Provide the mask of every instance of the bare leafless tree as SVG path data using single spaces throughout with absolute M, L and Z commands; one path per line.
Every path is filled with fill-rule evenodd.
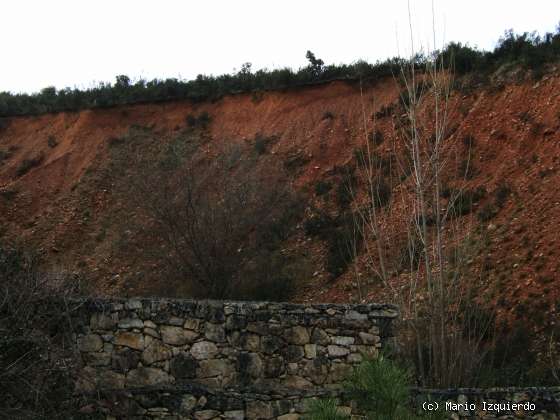
M 79 360 L 71 341 L 72 325 L 70 314 L 75 307 L 69 298 L 74 296 L 79 290 L 80 281 L 60 271 L 55 273 L 42 271 L 36 253 L 25 251 L 18 247 L 0 244 L 0 395 L 0 418 L 11 419 L 33 419 L 46 418 L 59 419 L 70 418 L 76 411 L 73 380 Z
M 450 106 L 453 78 L 452 68 L 435 51 L 424 56 L 415 50 L 411 27 L 412 51 L 409 60 L 394 77 L 396 85 L 403 87 L 399 100 L 400 113 L 396 115 L 389 160 L 367 140 L 367 133 L 376 130 L 376 119 L 368 121 L 362 94 L 363 123 L 365 138 L 361 179 L 367 190 L 366 206 L 361 206 L 359 224 L 365 238 L 367 263 L 376 277 L 382 281 L 392 298 L 401 308 L 404 321 L 402 339 L 409 342 L 410 355 L 415 360 L 419 378 L 424 385 L 443 386 L 471 385 L 477 378 L 477 373 L 486 354 L 485 340 L 490 336 L 494 318 L 494 312 L 479 310 L 476 286 L 482 281 L 478 274 L 469 268 L 467 262 L 477 246 L 470 237 L 469 218 L 460 216 L 457 206 L 466 180 L 458 180 L 458 187 L 449 197 L 443 198 L 443 179 L 454 167 L 451 161 L 457 148 L 457 141 L 449 133 Z M 380 204 L 384 186 L 388 181 L 392 194 L 391 203 L 385 207 Z M 384 164 L 387 160 L 394 163 L 384 180 Z M 395 245 L 405 242 L 404 252 L 398 252 Z M 392 226 L 386 222 L 391 213 Z M 403 274 L 403 261 L 408 267 Z
M 239 149 L 225 149 L 216 160 L 197 166 L 193 160 L 188 160 L 177 170 L 166 174 L 153 168 L 147 170 L 148 176 L 140 176 L 136 182 L 135 195 L 141 198 L 141 204 L 155 223 L 156 228 L 154 232 L 166 247 L 165 257 L 168 266 L 177 278 L 194 285 L 191 292 L 196 296 L 217 298 L 236 297 L 249 281 L 249 272 L 258 276 L 254 269 L 254 264 L 271 264 L 273 259 L 258 258 L 261 254 L 272 250 L 289 227 L 286 219 L 295 216 L 295 211 L 300 204 L 289 187 L 280 184 L 273 168 L 266 174 L 257 175 L 245 167 Z M 267 267 L 261 266 L 264 271 L 268 273 Z

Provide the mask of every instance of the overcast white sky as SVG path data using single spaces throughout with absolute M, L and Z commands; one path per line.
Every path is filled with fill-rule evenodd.
M 1 0 L 0 5 L 0 91 L 33 92 L 47 86 L 84 88 L 100 81 L 113 81 L 116 74 L 128 74 L 132 79 L 177 77 L 189 79 L 200 73 L 209 74 L 229 73 L 246 61 L 252 62 L 254 69 L 290 66 L 296 68 L 306 64 L 305 54 L 308 48 L 327 63 L 349 63 L 359 59 L 373 61 L 408 52 L 409 38 L 407 0 L 368 1 L 364 0 L 313 1 L 297 0 L 216 0 L 212 1 L 146 0 Z M 443 42 L 460 41 L 485 49 L 492 48 L 505 29 L 512 28 L 516 31 L 554 31 L 560 20 L 560 1 L 544 0 L 435 0 L 435 16 L 438 48 Z M 415 42 L 428 46 L 432 38 L 432 0 L 411 0 Z

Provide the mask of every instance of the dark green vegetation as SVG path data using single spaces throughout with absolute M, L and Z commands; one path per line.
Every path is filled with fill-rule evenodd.
M 394 362 L 382 355 L 377 358 L 363 361 L 353 372 L 345 383 L 344 387 L 349 398 L 355 402 L 360 412 L 369 420 L 380 420 L 441 419 L 446 418 L 442 411 L 428 412 L 418 415 L 412 407 L 412 401 L 410 393 L 410 387 L 412 383 L 412 377 L 408 371 L 400 367 Z M 326 399 L 313 402 L 310 406 L 310 413 L 306 416 L 306 420 L 340 420 L 351 418 L 337 409 L 336 401 L 331 399 Z
M 43 162 L 44 158 L 44 154 L 42 154 L 42 153 L 32 158 L 26 159 L 25 159 L 21 162 L 17 169 L 16 174 L 18 177 L 22 176 L 28 172 L 33 168 L 38 166 Z
M 67 315 L 71 305 L 68 301 L 66 311 L 62 307 L 53 303 L 52 298 L 56 297 L 59 301 L 66 302 L 66 298 L 77 292 L 79 281 L 59 273 L 46 274 L 39 269 L 41 260 L 36 253 L 25 251 L 18 247 L 0 243 L 0 396 L 0 419 L 64 419 L 83 418 L 76 415 L 76 400 L 73 395 L 75 375 L 77 365 L 71 345 L 72 326 Z
M 250 63 L 245 63 L 238 73 L 215 76 L 198 75 L 195 80 L 185 81 L 173 78 L 164 80 L 139 80 L 134 82 L 124 75 L 117 76 L 114 84 L 103 83 L 93 88 L 85 90 L 66 88 L 59 91 L 53 87 L 48 87 L 35 94 L 14 94 L 7 92 L 0 93 L 0 116 L 31 115 L 51 112 L 110 107 L 116 105 L 184 99 L 195 101 L 215 100 L 228 94 L 290 88 L 336 80 L 361 80 L 372 83 L 385 77 L 399 73 L 401 66 L 407 65 L 407 60 L 400 58 L 394 58 L 372 64 L 362 61 L 347 65 L 327 65 L 308 51 L 306 56 L 309 61 L 309 65 L 296 71 L 289 68 L 253 71 Z M 455 74 L 460 75 L 475 71 L 478 77 L 491 73 L 504 64 L 519 65 L 532 70 L 537 77 L 543 70 L 544 65 L 558 60 L 560 53 L 560 26 L 555 33 L 548 33 L 541 37 L 535 33 L 515 34 L 511 31 L 507 31 L 493 51 L 481 51 L 459 43 L 451 43 L 439 54 L 447 68 L 452 61 Z M 413 62 L 420 72 L 428 58 L 419 54 Z

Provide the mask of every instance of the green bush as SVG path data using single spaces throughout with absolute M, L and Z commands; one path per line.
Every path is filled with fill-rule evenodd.
M 243 275 L 243 279 L 236 291 L 232 293 L 231 298 L 267 301 L 289 301 L 293 296 L 297 289 L 297 282 L 301 281 L 306 278 L 311 274 L 311 267 L 305 255 L 294 255 L 290 256 L 282 254 L 278 249 L 270 251 L 263 251 L 255 258 L 249 268 L 244 271 Z
M 381 355 L 377 358 L 364 361 L 355 369 L 345 385 L 351 399 L 356 401 L 359 409 L 372 419 L 409 419 L 411 414 L 408 408 L 410 395 L 409 388 L 411 381 L 411 376 L 409 372 L 398 367 L 395 363 Z
M 327 111 L 323 113 L 322 120 L 330 120 L 334 119 L 334 114 L 332 113 L 333 112 Z
M 255 136 L 254 143 L 254 148 L 257 153 L 257 154 L 261 155 L 266 153 L 270 144 L 277 140 L 279 138 L 276 136 L 271 136 L 267 137 L 262 135 L 263 134 L 258 134 Z
M 478 172 L 473 163 L 471 159 L 463 159 L 460 164 L 458 170 L 458 176 L 467 180 L 471 180 L 476 176 Z
M 113 147 L 118 146 L 124 143 L 125 139 L 124 137 L 119 137 L 113 136 L 107 139 L 107 141 L 109 147 Z
M 5 150 L 1 150 L 0 148 L 0 165 L 2 165 L 4 161 L 10 159 L 17 150 L 19 148 L 16 146 L 12 146 Z
M 505 183 L 501 183 L 497 188 L 495 191 L 495 203 L 497 207 L 502 208 L 505 204 L 505 203 L 511 192 L 511 188 Z
M 402 420 L 425 419 L 442 419 L 446 418 L 444 410 L 417 415 L 412 405 L 410 389 L 412 378 L 408 370 L 401 368 L 394 362 L 381 355 L 377 358 L 364 360 L 361 364 L 357 366 L 344 384 L 345 395 L 356 403 L 359 413 L 369 420 Z M 319 420 L 338 420 L 350 417 L 341 414 L 337 407 L 337 401 L 332 399 L 325 399 L 312 402 L 306 419 Z
M 186 118 L 186 122 L 188 127 L 193 128 L 200 128 L 204 130 L 208 128 L 209 123 L 211 122 L 211 118 L 208 112 L 204 111 L 197 117 L 193 116 L 195 115 L 189 114 Z
M 10 201 L 16 197 L 18 193 L 18 191 L 13 189 L 4 189 L 0 190 L 0 198 Z
M 340 215 L 334 222 L 329 229 L 326 229 L 322 234 L 327 244 L 326 268 L 335 278 L 342 274 L 353 261 L 357 253 L 362 242 L 362 235 L 357 225 L 356 216 L 348 211 Z
M 389 117 L 394 114 L 395 108 L 395 104 L 391 103 L 392 104 L 384 105 L 382 106 L 379 111 L 377 111 L 374 115 L 375 118 L 378 119 Z
M 314 190 L 315 188 L 315 194 L 319 196 L 321 196 L 326 194 L 332 189 L 332 185 L 333 184 L 328 181 L 319 180 L 315 185 Z
M 71 419 L 78 418 L 78 409 L 74 386 L 79 361 L 75 358 L 75 349 L 72 344 L 72 336 L 75 332 L 71 324 L 70 305 L 62 305 L 68 297 L 77 292 L 78 279 L 67 277 L 62 273 L 45 273 L 40 267 L 40 259 L 37 253 L 21 247 L 0 243 L 0 396 L 0 417 L 7 419 Z
M 354 168 L 350 168 L 347 172 L 343 173 L 342 178 L 336 189 L 336 201 L 339 207 L 343 209 L 347 208 L 354 199 L 353 190 L 357 184 L 357 179 L 354 172 Z
M 313 215 L 309 218 L 305 220 L 304 225 L 304 229 L 306 234 L 310 236 L 314 236 L 325 237 L 328 230 L 334 227 L 335 223 L 333 219 L 327 213 L 323 211 L 319 211 L 318 213 Z
M 49 136 L 47 140 L 47 144 L 49 148 L 53 148 L 57 146 L 58 144 L 58 143 L 55 137 L 51 135 L 52 136 Z
M 472 134 L 468 134 L 463 137 L 463 144 L 465 147 L 470 149 L 470 148 L 474 147 L 476 143 L 476 139 L 475 138 Z
M 45 154 L 41 153 L 36 156 L 32 158 L 28 159 L 25 159 L 21 162 L 16 171 L 16 174 L 19 178 L 28 172 L 33 168 L 38 166 L 43 162 L 44 158 L 44 155 Z
M 383 177 L 380 179 L 374 180 L 374 188 L 372 194 L 373 194 L 372 201 L 376 206 L 376 207 L 380 208 L 384 207 L 389 204 L 392 194 L 392 190 L 390 186 Z
M 487 222 L 492 219 L 498 214 L 498 211 L 495 206 L 491 203 L 487 203 L 479 210 L 477 216 L 479 221 L 485 223 L 483 222 Z
M 304 420 L 341 420 L 348 419 L 349 416 L 341 412 L 337 406 L 337 401 L 333 399 L 320 399 L 318 400 L 313 400 L 309 405 L 309 413 L 304 416 Z
M 382 144 L 384 140 L 383 133 L 378 129 L 376 129 L 376 130 L 369 133 L 368 136 L 368 140 L 377 146 L 378 145 Z
M 453 206 L 453 210 L 458 216 L 462 216 L 471 213 L 473 209 L 473 205 L 481 200 L 486 195 L 486 191 L 484 187 L 479 187 L 474 190 L 463 190 L 456 192 L 454 196 L 452 194 Z

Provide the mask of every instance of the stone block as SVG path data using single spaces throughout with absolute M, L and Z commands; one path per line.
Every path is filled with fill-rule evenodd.
M 251 322 L 246 326 L 246 330 L 260 335 L 265 335 L 269 334 L 269 327 L 267 323 L 263 322 Z
M 180 411 L 183 413 L 187 413 L 191 411 L 196 407 L 197 403 L 197 399 L 194 395 L 187 394 L 182 397 L 180 405 Z
M 247 322 L 245 318 L 241 316 L 236 314 L 232 314 L 227 317 L 225 325 L 226 330 L 230 331 L 237 330 L 242 330 L 246 328 L 247 324 Z
M 96 352 L 102 350 L 103 346 L 103 340 L 99 335 L 95 334 L 88 334 L 77 339 L 77 345 L 78 349 L 82 352 Z
M 379 336 L 362 332 L 360 332 L 359 334 L 360 340 L 361 338 L 362 343 L 367 345 L 370 344 L 375 344 L 380 341 L 380 340 Z
M 323 384 L 327 379 L 330 364 L 329 360 L 324 357 L 318 357 L 311 360 L 306 360 L 302 370 L 305 377 L 309 379 L 316 384 Z M 301 368 L 299 372 L 301 375 Z
M 291 414 L 287 414 L 277 417 L 277 420 L 298 420 L 302 417 L 298 414 L 294 413 L 289 413 Z
M 331 341 L 333 342 L 331 343 L 337 345 L 342 346 L 348 346 L 354 344 L 355 340 L 354 337 L 337 336 L 333 336 Z
M 224 419 L 229 420 L 244 420 L 245 418 L 245 412 L 242 410 L 233 410 L 231 411 L 225 411 L 224 414 Z
M 183 345 L 194 342 L 199 334 L 193 331 L 184 329 L 183 327 L 175 326 L 170 326 L 166 325 L 160 327 L 161 336 L 164 343 L 172 345 L 182 346 Z
M 316 357 L 317 355 L 317 345 L 315 344 L 306 344 L 304 347 L 305 357 L 309 359 L 312 359 Z
M 349 320 L 354 320 L 361 321 L 369 319 L 367 314 L 360 313 L 354 310 L 348 310 L 345 315 L 345 318 Z
M 308 380 L 300 376 L 296 375 L 288 375 L 283 381 L 283 385 L 290 388 L 303 389 L 309 389 L 313 387 L 313 384 Z
M 218 354 L 218 350 L 217 346 L 213 343 L 208 341 L 203 341 L 193 344 L 190 350 L 191 353 L 194 358 L 199 360 L 212 358 Z
M 344 363 L 333 363 L 330 369 L 329 378 L 331 383 L 342 383 L 348 376 L 352 371 L 352 367 Z
M 280 354 L 283 356 L 286 361 L 292 363 L 300 361 L 304 356 L 304 350 L 302 346 L 290 345 L 286 347 L 285 347 L 280 350 Z
M 111 364 L 111 354 L 104 352 L 87 352 L 82 355 L 85 364 L 89 366 L 99 367 L 108 366 Z
M 300 326 L 296 326 L 286 330 L 284 336 L 285 340 L 289 343 L 299 345 L 303 345 L 309 343 L 310 339 L 309 333 L 305 327 Z
M 152 363 L 162 361 L 169 360 L 172 356 L 171 352 L 163 343 L 158 340 L 153 340 L 150 345 L 146 347 L 141 356 L 142 362 L 147 365 L 151 365 Z
M 127 318 L 120 320 L 118 323 L 118 328 L 121 329 L 131 329 L 135 328 L 137 329 L 141 329 L 144 327 L 144 323 L 141 319 L 135 318 Z
M 317 344 L 322 345 L 326 345 L 330 344 L 330 338 L 329 336 L 323 329 L 319 328 L 314 328 L 311 337 L 311 342 Z
M 196 411 L 194 414 L 194 418 L 197 420 L 210 420 L 220 416 L 221 413 L 215 410 L 202 410 L 200 411 Z
M 151 328 L 145 327 L 143 331 L 145 335 L 154 338 L 159 339 L 161 338 L 159 333 L 155 330 Z
M 180 326 L 182 327 L 184 323 L 184 320 L 185 319 L 173 316 L 169 318 L 166 323 L 167 324 L 171 326 Z
M 217 324 L 206 322 L 204 335 L 208 340 L 219 343 L 226 341 L 225 330 L 223 324 Z
M 273 416 L 273 412 L 272 407 L 270 402 L 262 401 L 250 401 L 247 403 L 246 414 L 247 419 L 271 419 Z
M 338 357 L 343 357 L 347 356 L 350 352 L 347 348 L 339 346 L 334 345 L 331 345 L 327 346 L 328 356 L 333 358 Z
M 245 350 L 253 352 L 256 352 L 260 350 L 260 342 L 261 338 L 259 335 L 255 334 L 243 334 L 241 337 L 241 345 L 243 348 Z
M 170 371 L 171 375 L 177 379 L 192 379 L 196 377 L 196 372 L 198 365 L 197 360 L 193 358 L 190 354 L 186 353 L 182 353 L 170 360 Z
M 129 370 L 137 367 L 140 360 L 140 353 L 132 350 L 128 348 L 126 348 L 112 354 L 111 359 L 111 363 L 112 369 L 121 372 L 126 372 Z
M 352 353 L 347 356 L 347 361 L 350 363 L 355 364 L 359 363 L 363 360 L 363 356 L 359 353 Z
M 267 358 L 265 360 L 265 377 L 270 378 L 277 378 L 284 374 L 286 367 L 283 358 L 279 356 Z
M 167 384 L 172 382 L 172 378 L 164 371 L 160 369 L 156 368 L 144 367 L 140 367 L 132 370 L 126 375 L 126 383 L 128 387 L 136 387 L 156 385 Z
M 197 319 L 191 318 L 187 318 L 189 319 L 186 319 L 183 325 L 183 328 L 195 331 L 199 331 L 201 323 L 201 321 Z
M 114 344 L 131 348 L 137 350 L 143 351 L 145 343 L 144 342 L 144 337 L 142 334 L 133 332 L 123 332 L 119 331 L 115 336 L 115 340 Z
M 267 354 L 272 354 L 276 352 L 282 347 L 284 346 L 284 343 L 282 339 L 278 337 L 274 336 L 264 336 L 262 337 L 261 338 L 261 347 L 263 352 Z
M 116 314 L 95 313 L 91 316 L 90 323 L 90 328 L 95 331 L 100 330 L 105 330 L 112 331 L 117 324 Z
M 155 330 L 157 330 L 157 326 L 153 321 L 149 320 L 145 320 L 143 323 L 143 324 L 145 328 L 149 328 Z
M 233 366 L 229 360 L 225 359 L 212 359 L 208 360 L 203 360 L 199 363 L 199 367 L 197 370 L 197 377 L 201 378 L 205 378 L 217 376 L 221 376 L 228 377 L 234 375 L 234 370 Z
M 256 353 L 239 353 L 237 361 L 237 370 L 239 373 L 241 379 L 245 384 L 251 381 L 263 377 L 263 363 L 261 357 Z
M 101 370 L 103 371 L 97 370 L 97 376 L 96 380 L 98 389 L 120 389 L 124 388 L 125 384 L 125 378 L 123 374 L 117 373 L 110 370 Z
M 125 308 L 129 310 L 137 310 L 142 309 L 142 302 L 138 299 L 130 299 L 125 302 Z

